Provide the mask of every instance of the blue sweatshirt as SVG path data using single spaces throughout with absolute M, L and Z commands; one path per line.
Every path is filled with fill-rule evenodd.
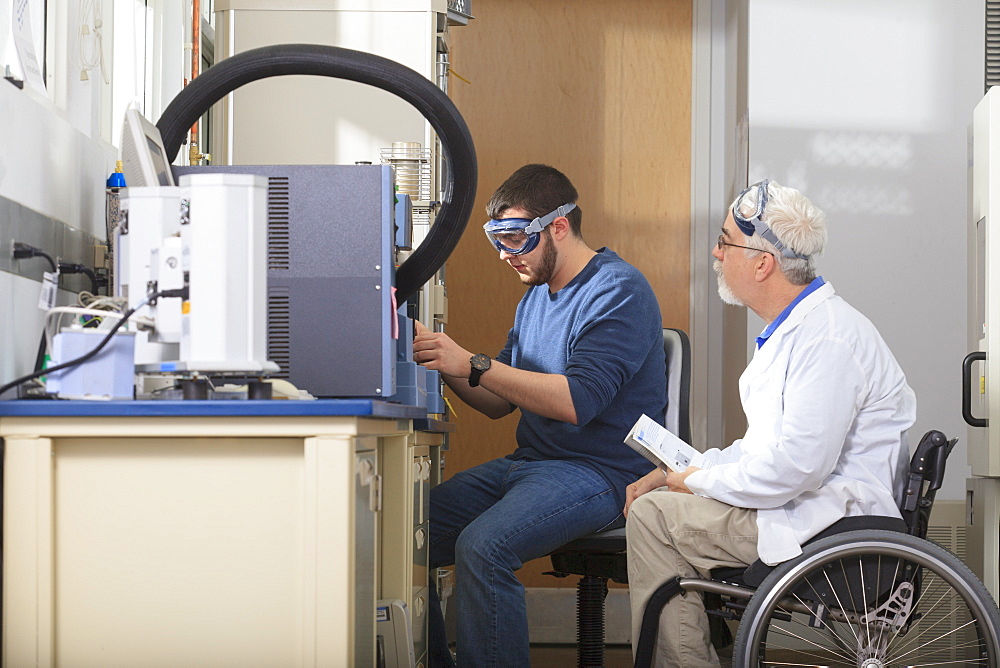
M 548 418 L 523 410 L 517 430 L 517 449 L 509 457 L 513 459 L 538 460 L 574 460 L 591 467 L 606 478 L 623 506 L 626 486 L 651 470 L 651 464 L 622 441 L 643 412 L 662 423 L 666 400 L 665 359 L 662 338 L 662 323 L 657 300 L 644 275 L 613 252 L 603 247 L 571 282 L 553 295 L 546 285 L 530 287 L 518 305 L 514 325 L 497 360 L 523 370 L 566 375 L 577 417 L 577 425 Z

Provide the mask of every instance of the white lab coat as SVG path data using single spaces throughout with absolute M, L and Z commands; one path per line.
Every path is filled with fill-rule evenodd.
M 693 492 L 739 507 L 757 509 L 758 553 L 763 562 L 773 565 L 801 554 L 801 544 L 844 516 L 867 515 L 899 516 L 898 503 L 909 458 L 907 431 L 915 421 L 916 401 L 900 367 L 871 322 L 836 295 L 828 282 L 802 300 L 757 351 L 740 379 L 741 402 L 749 423 L 745 436 L 724 450 L 707 450 L 705 468 L 690 475 L 685 482 Z

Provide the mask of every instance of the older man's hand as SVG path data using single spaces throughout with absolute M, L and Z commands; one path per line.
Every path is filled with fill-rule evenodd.
M 640 496 L 652 490 L 663 486 L 667 484 L 666 479 L 662 470 L 658 468 L 626 487 L 626 501 L 623 513 L 627 517 L 631 504 Z
M 666 475 L 666 485 L 670 491 L 682 493 L 692 494 L 691 490 L 687 487 L 685 482 L 688 476 L 694 472 L 701 469 L 692 466 L 681 472 L 668 471 Z
M 627 517 L 632 503 L 640 496 L 655 489 L 665 486 L 671 491 L 691 494 L 691 491 L 684 482 L 690 474 L 700 469 L 696 467 L 691 467 L 680 473 L 670 470 L 664 471 L 658 468 L 626 487 L 626 501 L 623 513 Z

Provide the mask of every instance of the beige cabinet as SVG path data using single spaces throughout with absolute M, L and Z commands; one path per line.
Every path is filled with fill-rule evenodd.
M 379 482 L 414 470 L 410 419 L 329 415 L 129 416 L 16 416 L 0 406 L 0 432 L 4 446 L 3 523 L 3 662 L 5 666 L 211 665 L 342 666 L 375 664 L 375 600 L 386 586 L 405 588 L 412 602 L 413 574 L 385 585 L 386 567 L 400 555 L 380 556 L 399 526 L 400 540 L 417 550 L 413 521 L 419 490 L 403 495 Z M 380 522 L 380 504 L 391 511 L 392 520 Z
M 414 432 L 406 438 L 387 443 L 380 464 L 385 495 L 380 521 L 381 554 L 380 577 L 381 598 L 385 600 L 402 600 L 409 609 L 415 666 L 426 665 L 429 549 L 429 494 L 432 478 L 433 458 L 446 443 L 447 436 L 453 425 L 436 421 L 421 420 L 426 428 Z

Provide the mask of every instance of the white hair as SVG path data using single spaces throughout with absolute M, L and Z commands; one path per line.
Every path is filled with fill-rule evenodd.
M 826 217 L 824 212 L 818 208 L 798 190 L 783 186 L 774 181 L 769 181 L 767 188 L 768 199 L 761 219 L 774 233 L 782 244 L 807 258 L 786 258 L 773 244 L 757 234 L 746 237 L 745 245 L 758 250 L 745 250 L 746 257 L 752 257 L 762 251 L 771 253 L 777 261 L 781 271 L 793 285 L 806 285 L 816 277 L 816 257 L 824 250 L 827 240 Z M 752 216 L 755 211 L 759 186 L 753 187 L 732 205 L 741 215 Z

